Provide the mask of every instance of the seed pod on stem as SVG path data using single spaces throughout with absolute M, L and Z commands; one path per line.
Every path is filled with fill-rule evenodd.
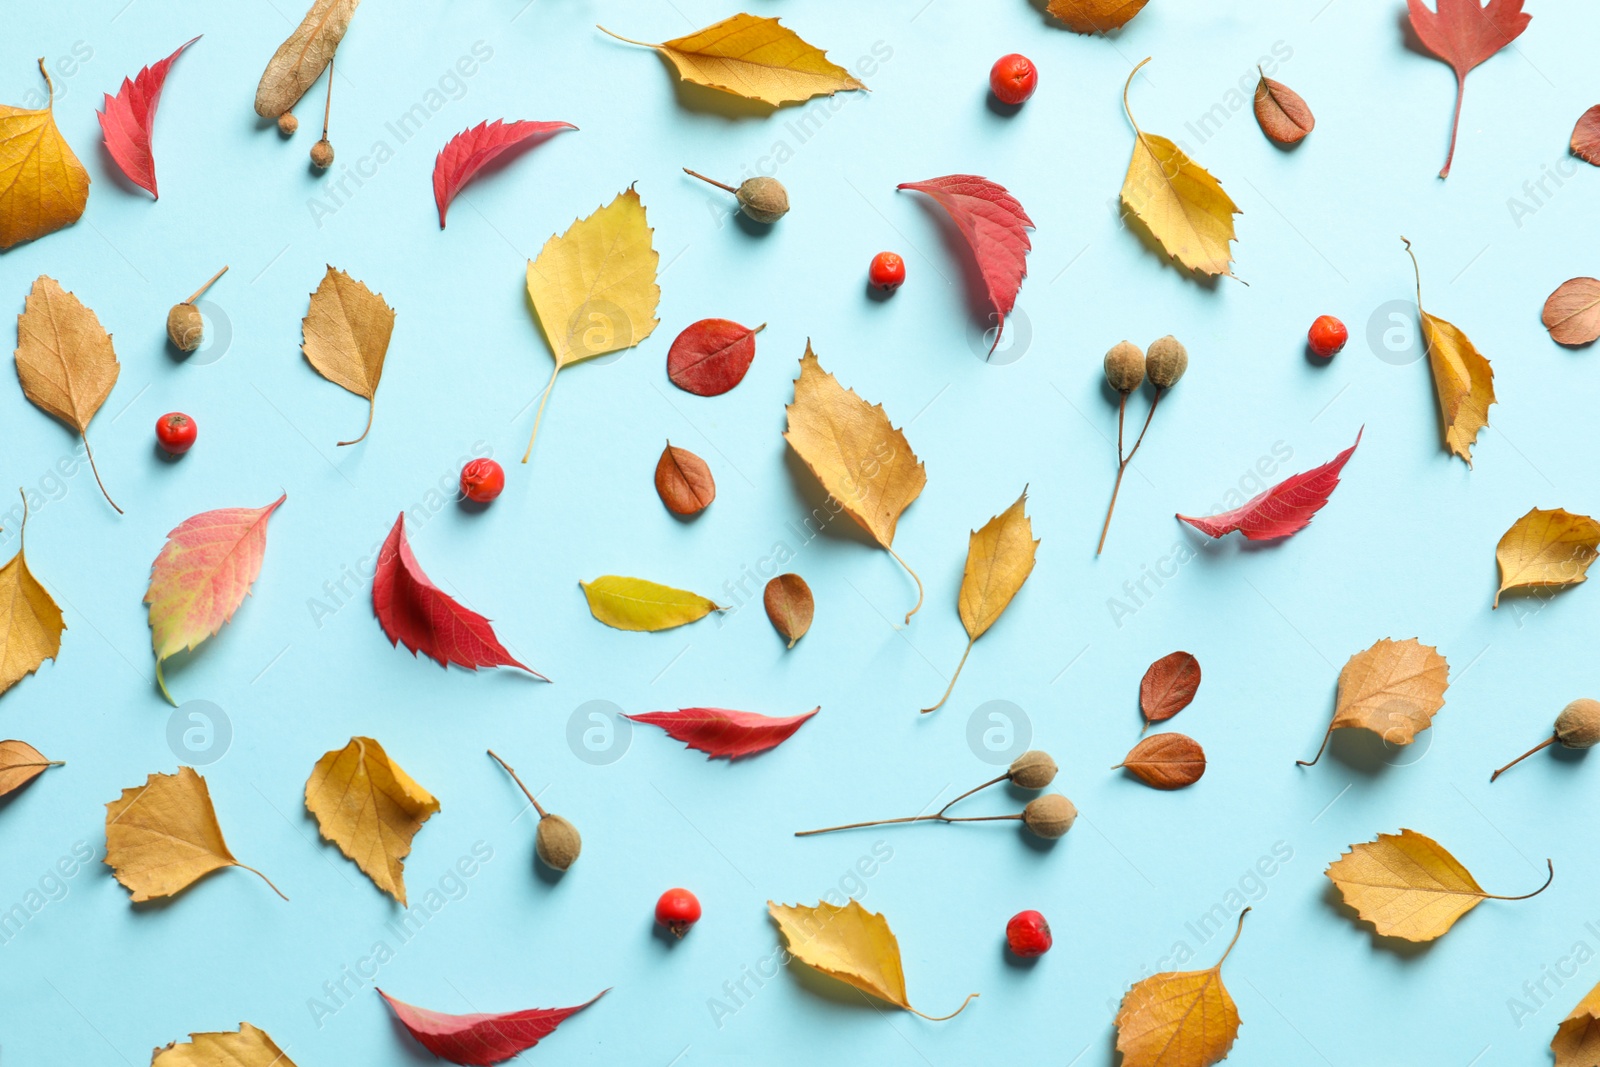
M 1584 750 L 1600 744 L 1600 701 L 1586 698 L 1580 698 L 1569 703 L 1557 717 L 1553 734 L 1542 742 L 1491 774 L 1491 783 L 1508 769 L 1537 752 L 1556 742 L 1567 749 Z
M 328 83 L 322 136 L 310 149 L 310 158 L 314 166 L 320 170 L 327 170 L 334 161 L 334 150 L 328 138 L 328 129 L 331 110 L 331 97 L 334 72 L 334 60 L 330 58 L 328 66 Z
M 492 750 L 488 750 L 488 754 L 509 774 L 531 803 L 540 819 L 536 833 L 535 849 L 538 859 L 556 872 L 564 872 L 576 861 L 581 851 L 581 836 L 573 824 L 561 816 L 548 813 L 522 781 L 515 770 Z
M 1124 341 L 1115 346 L 1106 354 L 1104 367 L 1107 380 L 1119 394 L 1118 419 L 1118 471 L 1096 552 L 1097 557 L 1103 549 L 1125 471 L 1142 443 L 1161 397 L 1180 380 L 1187 368 L 1188 359 L 1185 347 L 1172 336 L 1168 335 L 1152 343 L 1146 354 L 1141 354 L 1136 346 Z M 1124 428 L 1127 397 L 1147 377 L 1155 391 L 1143 426 L 1131 449 L 1124 454 Z
M 1029 750 L 1016 758 L 1004 773 L 956 796 L 935 813 L 906 817 L 859 822 L 813 830 L 797 832 L 795 836 L 808 836 L 873 826 L 922 822 L 960 823 L 967 822 L 1022 821 L 1027 829 L 1042 837 L 1055 838 L 1067 832 L 1076 816 L 1076 809 L 1067 798 L 1058 794 L 1051 794 L 1031 801 L 1022 813 L 996 816 L 962 817 L 948 815 L 949 809 L 961 801 L 991 786 L 1008 781 L 1024 789 L 1037 790 L 1048 786 L 1056 777 L 1057 765 L 1047 753 L 1039 750 Z
M 167 322 L 168 336 L 174 346 L 184 352 L 193 352 L 204 342 L 204 325 L 203 318 L 195 303 L 229 268 L 225 265 L 186 300 L 173 306 L 169 311 Z
M 684 172 L 734 195 L 743 213 L 755 222 L 767 225 L 774 223 L 789 211 L 789 203 L 785 187 L 774 178 L 760 176 L 747 179 L 736 188 L 715 180 L 685 167 Z

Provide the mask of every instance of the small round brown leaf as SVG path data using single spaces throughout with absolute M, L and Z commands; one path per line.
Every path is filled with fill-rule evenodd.
M 1584 112 L 1577 122 L 1570 140 L 1570 147 L 1573 154 L 1579 158 L 1593 165 L 1600 166 L 1600 105 L 1595 105 Z
M 1543 309 L 1542 320 L 1553 340 L 1562 345 L 1575 346 L 1587 345 L 1600 338 L 1600 279 L 1580 277 L 1571 279 L 1561 285 L 1548 297 Z
M 1285 145 L 1297 143 L 1314 129 L 1315 119 L 1309 107 L 1301 96 L 1284 84 L 1266 77 L 1262 74 L 1254 96 L 1254 111 L 1261 129 L 1272 140 Z
M 810 629 L 814 612 L 814 597 L 808 585 L 798 574 L 786 573 L 769 580 L 764 592 L 764 606 L 770 620 L 779 634 L 786 639 L 790 649 Z
M 669 441 L 660 457 L 655 473 L 656 490 L 666 507 L 675 514 L 685 516 L 697 514 L 712 503 L 716 494 L 714 479 L 707 464 L 698 456 L 688 450 L 672 446 Z
M 1205 754 L 1199 743 L 1186 735 L 1178 733 L 1164 733 L 1145 738 L 1133 748 L 1120 766 L 1155 788 L 1171 790 L 1185 787 L 1199 780 L 1206 768 Z
M 1201 669 L 1195 657 L 1188 652 L 1178 651 L 1161 658 L 1148 668 L 1141 682 L 1140 697 L 1141 708 L 1149 723 L 1164 721 L 1173 717 L 1192 702 L 1201 681 Z

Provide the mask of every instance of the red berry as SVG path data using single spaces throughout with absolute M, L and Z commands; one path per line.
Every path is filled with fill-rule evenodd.
M 197 426 L 189 416 L 178 412 L 172 412 L 162 416 L 156 423 L 156 434 L 158 442 L 162 449 L 173 456 L 187 452 L 195 442 L 197 437 Z
M 1051 948 L 1053 941 L 1049 925 L 1041 913 L 1035 910 L 1025 910 L 1012 917 L 1006 927 L 1007 942 L 1011 951 L 1020 958 L 1031 958 L 1042 955 Z
M 666 927 L 677 937 L 681 939 L 689 929 L 700 919 L 702 912 L 700 903 L 693 893 L 684 888 L 673 888 L 663 893 L 656 904 L 655 915 L 656 922 Z
M 1348 341 L 1348 329 L 1338 318 L 1328 315 L 1322 315 L 1315 320 L 1308 331 L 1308 344 L 1313 353 L 1322 359 L 1329 359 L 1339 352 Z
M 894 291 L 905 281 L 906 271 L 903 259 L 896 253 L 885 251 L 879 253 L 872 259 L 869 269 L 869 281 L 873 287 L 886 291 Z
M 1004 56 L 997 60 L 990 72 L 990 87 L 995 97 L 1001 102 L 1008 105 L 1020 105 L 1029 99 L 1037 89 L 1038 75 L 1035 65 L 1027 57 L 1013 53 Z
M 460 476 L 460 490 L 467 499 L 477 503 L 487 503 L 497 498 L 504 489 L 505 475 L 501 465 L 489 458 L 480 458 L 468 462 L 462 469 Z

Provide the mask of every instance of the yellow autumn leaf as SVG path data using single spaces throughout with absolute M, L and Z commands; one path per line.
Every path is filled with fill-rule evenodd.
M 305 788 L 305 805 L 317 820 L 322 837 L 332 842 L 368 876 L 379 889 L 395 898 L 404 907 L 407 903 L 403 877 L 405 857 L 410 853 L 412 839 L 429 817 L 440 810 L 440 804 L 389 757 L 378 742 L 368 737 L 355 737 L 343 748 L 329 751 L 315 765 Z
M 842 908 L 822 901 L 815 905 L 781 905 L 769 900 L 769 912 L 782 934 L 789 953 L 807 965 L 850 986 L 931 1021 L 943 1021 L 960 1013 L 978 994 L 970 994 L 955 1011 L 943 1017 L 928 1016 L 911 1006 L 908 1000 L 898 941 L 882 914 L 869 912 L 853 899 Z
M 579 581 L 592 615 L 607 626 L 628 631 L 655 632 L 673 628 L 697 621 L 712 612 L 726 610 L 713 602 L 697 594 L 642 579 L 604 574 L 590 582 Z
M 311 294 L 309 309 L 302 323 L 304 355 L 318 373 L 330 381 L 369 401 L 369 415 L 362 434 L 353 440 L 337 442 L 341 446 L 359 443 L 370 431 L 375 400 L 396 315 L 380 294 L 374 294 L 366 285 L 329 265 L 319 287 Z
M 173 1043 L 154 1051 L 150 1067 L 296 1067 L 293 1063 L 266 1033 L 247 1022 L 241 1022 L 239 1032 L 217 1032 L 191 1033 L 189 1042 Z
M 108 502 L 121 513 L 101 482 L 86 435 L 89 422 L 103 404 L 118 379 L 120 368 L 111 339 L 93 312 L 51 278 L 42 274 L 35 282 L 18 317 L 18 344 L 14 355 L 22 391 L 33 404 L 79 433 L 96 479 Z
M 906 621 L 920 608 L 923 597 L 921 580 L 892 548 L 899 516 L 919 496 L 926 482 L 925 471 L 902 432 L 891 424 L 882 406 L 870 404 L 853 391 L 843 388 L 833 375 L 822 370 L 808 340 L 795 386 L 795 401 L 786 407 L 787 425 L 784 436 L 829 494 L 857 524 L 907 570 L 917 584 L 918 598 Z
M 970 534 L 968 552 L 958 602 L 958 611 L 969 640 L 945 693 L 933 707 L 923 709 L 924 713 L 935 711 L 946 702 L 974 644 L 996 621 L 1032 573 L 1039 541 L 1033 538 L 1031 522 L 1025 512 L 1026 489 L 1013 505 Z
M 292 109 L 325 68 L 329 66 L 355 12 L 360 0 L 315 0 L 302 21 L 271 57 L 259 83 L 254 105 L 257 113 L 265 118 L 276 118 Z
M 1471 450 L 1481 430 L 1488 425 L 1488 408 L 1496 402 L 1491 364 L 1478 351 L 1466 334 L 1453 324 L 1429 313 L 1422 306 L 1419 265 L 1409 240 L 1401 237 L 1407 252 L 1413 262 L 1422 340 L 1425 344 L 1439 404 L 1446 448 L 1472 466 Z
M 1600 552 L 1600 523 L 1587 516 L 1571 514 L 1563 509 L 1545 510 L 1534 508 L 1512 525 L 1499 541 L 1495 552 L 1502 580 L 1492 606 L 1497 607 L 1501 594 L 1511 589 L 1566 586 L 1585 582 L 1587 569 Z
M 1379 735 L 1385 743 L 1400 746 L 1410 744 L 1418 732 L 1431 726 L 1432 718 L 1444 704 L 1444 696 L 1449 684 L 1448 663 L 1435 647 L 1423 645 L 1416 639 L 1382 639 L 1349 659 L 1339 675 L 1335 713 L 1316 756 L 1310 761 L 1296 761 L 1301 766 L 1314 765 L 1322 756 L 1334 729 L 1359 727 Z
M 1483 900 L 1522 900 L 1538 895 L 1553 881 L 1553 863 L 1548 881 L 1536 891 L 1518 896 L 1499 896 L 1485 892 L 1463 865 L 1433 839 L 1404 828 L 1398 835 L 1379 834 L 1376 841 L 1354 845 L 1324 872 L 1363 920 L 1372 923 L 1379 935 L 1415 942 L 1431 941 L 1443 935 L 1461 917 Z
M 1573 1010 L 1560 1024 L 1550 1046 L 1555 1058 L 1555 1067 L 1600 1067 L 1600 984 L 1586 994 Z
M 868 89 L 845 69 L 828 60 L 824 51 L 809 44 L 775 19 L 741 13 L 691 34 L 656 45 L 625 38 L 599 26 L 602 31 L 623 42 L 657 50 L 673 64 L 681 78 L 692 83 L 776 106 L 849 90 Z
M 1236 932 L 1216 965 L 1205 970 L 1156 974 L 1133 985 L 1123 999 L 1115 1020 L 1117 1031 L 1116 1048 L 1122 1053 L 1122 1067 L 1207 1067 L 1227 1057 L 1240 1027 L 1239 1011 L 1221 979 L 1221 967 L 1239 939 L 1245 915 L 1251 910 L 1248 906 L 1240 913 Z
M 52 767 L 64 766 L 64 761 L 49 760 L 30 744 L 16 740 L 0 740 L 0 797 L 4 797 L 29 783 Z
M 0 694 L 5 692 L 27 675 L 36 671 L 46 659 L 54 660 L 59 652 L 62 632 L 66 629 L 60 608 L 28 567 L 25 556 L 25 531 L 28 513 L 27 496 L 23 493 L 23 516 L 18 551 L 0 570 Z
M 228 867 L 238 867 L 255 873 L 284 899 L 288 900 L 262 872 L 236 861 L 224 840 L 205 780 L 189 766 L 181 766 L 176 774 L 151 773 L 143 786 L 124 789 L 117 800 L 107 803 L 105 864 L 112 868 L 117 880 L 131 891 L 133 903 L 173 896 L 211 872 Z
M 647 338 L 659 323 L 655 316 L 661 295 L 656 278 L 659 257 L 652 244 L 653 231 L 648 225 L 644 205 L 631 186 L 594 214 L 576 221 L 564 234 L 551 237 L 527 268 L 527 291 L 556 363 L 541 397 L 524 463 L 529 459 L 545 405 L 560 370 L 573 363 L 632 347 Z
M 1046 10 L 1052 16 L 1066 24 L 1068 28 L 1080 34 L 1103 33 L 1120 28 L 1141 12 L 1150 0 L 1049 0 Z
M 57 128 L 53 115 L 53 87 L 42 58 L 38 62 L 50 95 L 45 108 L 37 110 L 0 105 L 0 252 L 51 233 L 77 222 L 85 210 L 91 178 Z
M 1127 99 L 1133 77 L 1150 59 L 1146 59 L 1136 66 L 1124 86 L 1123 99 L 1125 111 L 1136 136 L 1132 157 L 1121 193 L 1121 200 L 1169 255 L 1187 269 L 1208 275 L 1231 275 L 1231 242 L 1236 239 L 1232 216 L 1242 213 L 1217 180 L 1169 139 L 1144 132 L 1133 117 Z

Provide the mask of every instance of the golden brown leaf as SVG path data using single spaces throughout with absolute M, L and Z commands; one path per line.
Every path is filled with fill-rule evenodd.
M 795 401 L 786 407 L 787 425 L 784 437 L 846 513 L 911 573 L 918 589 L 917 605 L 906 615 L 907 621 L 922 605 L 922 582 L 892 548 L 899 516 L 920 494 L 926 482 L 925 471 L 902 432 L 891 424 L 882 406 L 869 404 L 852 390 L 845 390 L 831 374 L 823 371 L 808 342 L 795 385 Z
M 329 66 L 356 10 L 360 0 L 315 0 L 303 20 L 271 57 L 259 83 L 255 101 L 255 111 L 264 118 L 276 118 L 292 109 L 325 68 Z
M 1552 339 L 1565 346 L 1581 346 L 1590 344 L 1600 338 L 1600 278 L 1576 277 L 1564 282 L 1552 292 L 1543 306 L 1541 318 Z
M 1161 733 L 1142 739 L 1114 769 L 1124 768 L 1152 787 L 1167 790 L 1179 789 L 1194 784 L 1203 776 L 1207 765 L 1205 754 L 1200 744 L 1189 736 L 1179 733 Z
M 1430 314 L 1421 306 L 1420 269 L 1409 241 L 1402 237 L 1416 271 L 1417 297 L 1422 337 L 1429 359 L 1441 413 L 1445 444 L 1448 450 L 1472 465 L 1471 450 L 1480 431 L 1488 425 L 1488 408 L 1496 402 L 1492 368 L 1466 335 L 1454 324 Z
M 0 744 L 0 797 L 14 792 L 35 779 L 50 767 L 64 766 L 64 762 L 49 760 L 30 744 L 16 740 L 2 740 Z
M 153 1052 L 151 1067 L 296 1067 L 266 1033 L 247 1022 L 241 1022 L 239 1032 L 211 1032 L 190 1034 L 190 1042 L 170 1044 Z
M 36 110 L 0 105 L 0 252 L 56 231 L 76 222 L 83 214 L 89 193 L 90 177 L 56 126 L 53 116 L 53 87 L 41 58 L 38 65 L 51 95 L 45 108 Z
M 1600 1067 L 1600 984 L 1587 993 L 1573 1010 L 1560 1024 L 1550 1046 L 1555 1058 L 1555 1067 Z
M 659 459 L 654 475 L 655 487 L 664 505 L 673 513 L 680 516 L 692 516 L 702 511 L 714 501 L 716 494 L 715 482 L 709 467 L 702 458 L 686 449 L 672 446 L 669 441 Z
M 369 401 L 369 415 L 362 434 L 354 440 L 337 442 L 340 446 L 358 443 L 370 432 L 376 391 L 379 385 L 395 319 L 395 310 L 387 305 L 381 294 L 374 294 L 364 284 L 330 265 L 317 289 L 311 294 L 309 310 L 303 321 L 303 353 L 314 369 L 326 379 Z
M 0 694 L 5 692 L 27 675 L 36 671 L 46 658 L 54 660 L 59 652 L 62 632 L 66 629 L 60 608 L 28 567 L 25 556 L 25 531 L 28 508 L 25 492 L 23 498 L 24 514 L 18 552 L 0 570 Z
M 1585 582 L 1587 570 L 1600 549 L 1600 523 L 1587 516 L 1571 514 L 1563 509 L 1545 510 L 1534 508 L 1512 525 L 1498 543 L 1496 555 L 1502 582 L 1492 605 L 1497 608 L 1500 595 L 1510 589 L 1565 586 Z
M 803 963 L 854 988 L 932 1021 L 941 1021 L 957 1015 L 978 994 L 971 994 L 956 1011 L 941 1017 L 926 1016 L 909 1004 L 898 942 L 883 915 L 867 911 L 853 898 L 843 908 L 823 902 L 810 906 L 769 904 L 769 912 L 782 934 L 789 952 Z
M 316 817 L 322 836 L 332 842 L 370 878 L 379 889 L 395 898 L 403 907 L 407 902 L 403 878 L 405 857 L 409 854 L 413 837 L 431 815 L 441 810 L 439 802 L 400 768 L 374 739 L 354 736 L 347 746 L 327 752 L 316 764 L 306 786 L 305 797 L 308 810 Z
M 1122 1067 L 1208 1067 L 1228 1056 L 1241 1024 L 1238 1010 L 1221 979 L 1221 968 L 1239 938 L 1244 918 L 1251 909 L 1247 906 L 1240 914 L 1235 934 L 1215 966 L 1205 970 L 1160 973 L 1135 984 L 1124 997 L 1115 1020 L 1117 1031 L 1116 1047 L 1122 1054 Z
M 1081 34 L 1103 33 L 1120 28 L 1141 12 L 1150 0 L 1049 0 L 1047 12 L 1067 25 L 1069 29 Z
M 1352 656 L 1340 673 L 1335 714 L 1315 759 L 1297 762 L 1306 767 L 1318 761 L 1334 729 L 1357 727 L 1376 733 L 1388 744 L 1409 745 L 1418 732 L 1429 727 L 1435 713 L 1444 705 L 1444 694 L 1449 685 L 1447 660 L 1433 647 L 1423 645 L 1416 639 L 1381 639 L 1368 649 Z
M 814 597 L 809 586 L 800 575 L 786 572 L 770 580 L 764 590 L 764 606 L 769 619 L 779 634 L 786 639 L 788 648 L 792 649 L 798 640 L 808 632 L 813 620 L 814 610 Z
M 1523 896 L 1505 897 L 1486 893 L 1462 864 L 1434 840 L 1404 828 L 1398 835 L 1379 834 L 1375 842 L 1357 844 L 1327 868 L 1326 874 L 1361 919 L 1371 922 L 1379 935 L 1415 942 L 1431 941 L 1443 935 L 1460 918 L 1484 899 L 1519 900 L 1537 895 L 1550 884 Z
M 1033 571 L 1039 541 L 1032 537 L 1031 521 L 1025 513 L 1026 489 L 1013 505 L 970 534 L 968 552 L 958 602 L 958 612 L 970 639 L 943 697 L 932 707 L 923 709 L 924 713 L 936 710 L 947 700 L 974 644 L 993 625 Z
M 134 903 L 175 895 L 214 870 L 237 866 L 256 874 L 280 895 L 284 896 L 261 872 L 236 861 L 225 843 L 205 780 L 190 767 L 181 765 L 176 774 L 151 773 L 143 786 L 124 789 L 118 800 L 106 804 L 106 864 L 112 868 L 118 881 L 131 891 Z

